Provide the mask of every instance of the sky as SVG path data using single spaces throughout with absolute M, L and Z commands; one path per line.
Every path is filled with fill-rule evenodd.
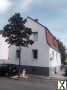
M 57 38 L 63 42 L 66 47 L 67 47 L 67 29 L 66 31 L 67 27 L 67 0 L 0 0 L 0 28 L 2 31 L 3 26 L 7 24 L 8 22 L 8 20 L 13 14 L 18 12 L 21 13 L 22 16 L 32 16 L 30 17 L 35 18 L 39 19 L 39 22 L 48 28 Z

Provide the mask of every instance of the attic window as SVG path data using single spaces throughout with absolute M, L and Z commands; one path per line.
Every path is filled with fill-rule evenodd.
M 38 39 L 38 32 L 33 32 L 33 37 L 34 41 L 37 41 Z

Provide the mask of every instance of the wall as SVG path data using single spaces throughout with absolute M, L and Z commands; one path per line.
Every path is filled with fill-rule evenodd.
M 7 62 L 8 58 L 8 47 L 9 45 L 5 42 L 5 38 L 1 35 L 0 36 L 0 60 L 6 60 Z
M 61 62 L 60 53 L 54 49 L 50 47 L 49 48 L 49 66 L 55 67 L 56 66 L 60 66 L 61 64 Z M 50 60 L 50 57 L 53 57 L 53 60 Z M 54 52 L 54 56 L 53 53 L 52 52 Z M 52 66 L 51 63 L 50 62 L 52 62 Z
M 32 46 L 33 47 L 31 47 L 27 50 L 29 51 L 25 53 L 27 53 L 26 56 L 27 55 L 25 59 L 25 60 L 23 59 L 24 60 L 23 62 L 24 64 L 29 65 L 35 66 L 48 67 L 49 66 L 48 55 L 48 45 L 46 43 L 46 35 L 45 37 L 46 34 L 44 28 L 45 27 L 43 27 L 37 23 L 29 19 L 26 20 L 28 21 L 26 25 L 26 26 L 32 28 L 32 31 L 35 32 L 37 31 L 38 33 L 38 40 L 35 42 L 34 43 Z M 38 49 L 38 60 L 34 60 L 32 56 L 32 49 Z M 27 59 L 29 60 L 27 61 L 25 61 Z M 24 56 L 25 56 L 26 55 L 24 55 Z M 27 63 L 26 64 L 26 62 L 27 62 Z
M 18 62 L 16 59 L 16 49 L 17 49 L 14 45 L 9 47 L 9 52 L 8 59 L 10 64 L 17 64 Z
M 59 73 L 60 72 L 61 64 L 61 56 L 59 52 L 54 49 L 49 47 L 49 62 L 50 71 L 49 69 L 50 72 L 50 75 L 54 75 L 55 73 Z M 52 53 L 53 51 L 54 53 L 55 54 Z M 50 59 L 50 58 L 54 58 L 52 59 Z

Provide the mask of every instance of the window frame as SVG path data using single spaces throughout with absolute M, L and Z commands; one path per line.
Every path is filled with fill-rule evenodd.
M 37 49 L 33 49 L 32 51 L 32 55 L 33 59 L 36 59 L 37 61 L 38 57 L 38 50 Z
M 35 41 L 39 40 L 38 39 L 38 32 L 36 31 L 37 32 L 32 32 L 34 40 Z

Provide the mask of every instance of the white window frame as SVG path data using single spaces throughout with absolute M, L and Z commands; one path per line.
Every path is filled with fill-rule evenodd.
M 37 41 L 38 39 L 38 32 L 33 32 L 33 37 L 34 41 Z

